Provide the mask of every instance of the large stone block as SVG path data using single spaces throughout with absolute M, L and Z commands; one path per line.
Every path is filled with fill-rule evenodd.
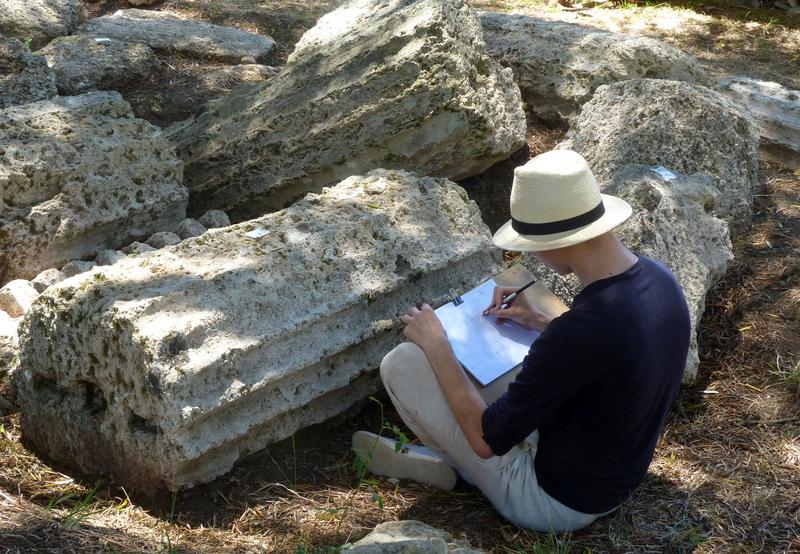
M 0 34 L 16 38 L 22 41 L 29 41 L 31 49 L 38 49 L 54 37 L 71 34 L 78 26 L 85 15 L 81 0 L 0 0 Z
M 283 207 L 292 199 L 353 174 L 379 167 L 413 170 L 421 174 L 459 179 L 474 174 L 507 157 L 524 144 L 526 123 L 519 92 L 510 70 L 503 69 L 486 54 L 478 15 L 465 0 L 389 0 L 379 3 L 369 0 L 352 0 L 324 17 L 302 37 L 281 73 L 266 83 L 238 88 L 229 96 L 208 103 L 199 114 L 164 131 L 174 141 L 186 166 L 186 183 L 190 191 L 190 213 L 195 216 L 210 208 L 233 210 L 234 221 Z
M 98 268 L 47 289 L 24 319 L 20 337 L 21 367 L 16 379 L 25 441 L 35 450 L 62 464 L 105 475 L 143 494 L 164 486 L 173 490 L 207 481 L 227 471 L 238 458 L 286 437 L 301 428 L 338 414 L 376 389 L 379 360 L 400 340 L 397 316 L 419 300 L 440 300 L 449 288 L 470 288 L 502 265 L 477 207 L 460 187 L 443 179 L 419 178 L 400 172 L 378 170 L 365 177 L 352 177 L 318 195 L 314 194 L 281 211 L 185 240 L 181 244 Z
M 116 92 L 99 92 L 73 97 L 63 97 L 0 110 L 0 285 L 14 278 L 33 278 L 40 270 L 61 266 L 70 260 L 92 257 L 104 249 L 120 247 L 162 229 L 175 227 L 185 216 L 187 193 L 182 184 L 182 165 L 156 127 L 133 116 L 130 106 Z
M 275 42 L 272 38 L 229 27 L 220 26 L 184 18 L 165 12 L 136 9 L 123 9 L 110 14 L 92 19 L 78 29 L 78 33 L 94 37 L 104 37 L 113 38 L 128 43 L 138 42 L 146 44 L 156 50 L 175 52 L 197 58 L 205 58 L 234 63 L 238 63 L 244 60 L 266 61 L 275 46 Z
M 674 47 L 656 39 L 611 32 L 565 22 L 554 22 L 521 15 L 481 12 L 480 17 L 489 54 L 503 66 L 512 68 L 527 108 L 541 119 L 552 124 L 570 123 L 600 85 L 638 78 L 668 79 L 705 85 L 709 83 L 704 71 L 693 57 Z
M 28 103 L 51 98 L 57 94 L 55 76 L 43 57 L 32 53 L 15 39 L 4 38 L 0 34 L 0 109 L 15 105 Z
M 662 165 L 685 174 L 704 174 L 709 176 L 713 185 L 720 193 L 716 201 L 714 214 L 727 221 L 733 235 L 747 229 L 750 223 L 754 190 L 757 184 L 759 132 L 750 114 L 744 107 L 734 103 L 720 94 L 701 86 L 683 82 L 664 80 L 640 79 L 600 86 L 591 101 L 585 105 L 559 148 L 571 149 L 583 154 L 597 179 L 609 179 L 617 169 L 630 164 Z
M 743 76 L 720 80 L 714 89 L 748 108 L 753 115 L 758 126 L 761 137 L 759 152 L 762 158 L 779 163 L 793 170 L 800 168 L 800 90 L 792 90 L 777 83 L 757 80 Z
M 698 365 L 697 327 L 705 308 L 706 293 L 723 274 L 733 257 L 727 223 L 712 215 L 714 204 L 719 195 L 706 175 L 681 176 L 667 180 L 646 166 L 633 165 L 619 168 L 602 192 L 621 197 L 633 206 L 633 216 L 615 231 L 624 244 L 634 252 L 662 262 L 673 272 L 685 294 L 691 317 L 691 339 L 690 350 L 683 381 L 690 382 L 696 378 Z M 526 254 L 523 259 L 525 265 L 564 300 L 570 302 L 581 288 L 575 276 L 559 277 L 539 263 L 534 254 Z
M 159 61 L 152 49 L 145 44 L 134 42 L 126 42 L 106 37 L 94 37 L 82 35 L 73 35 L 55 39 L 39 51 L 46 59 L 56 76 L 58 90 L 63 95 L 76 95 L 96 90 L 116 90 L 144 80 L 159 68 Z

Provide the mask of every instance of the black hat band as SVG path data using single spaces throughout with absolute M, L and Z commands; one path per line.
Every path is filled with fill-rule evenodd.
M 527 223 L 511 217 L 512 228 L 518 233 L 522 235 L 547 235 L 565 232 L 577 229 L 599 220 L 606 213 L 602 199 L 596 207 L 589 211 L 571 218 L 545 223 Z

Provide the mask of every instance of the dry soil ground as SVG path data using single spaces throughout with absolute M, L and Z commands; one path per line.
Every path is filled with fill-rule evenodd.
M 6 551 L 333 552 L 344 543 L 360 538 L 381 521 L 412 518 L 443 528 L 491 552 L 800 552 L 800 188 L 800 173 L 763 164 L 752 229 L 735 243 L 736 262 L 709 296 L 701 330 L 700 382 L 683 389 L 668 422 L 645 483 L 620 511 L 571 536 L 539 535 L 506 524 L 476 491 L 465 486 L 447 494 L 409 483 L 357 477 L 348 446 L 350 434 L 358 428 L 376 429 L 400 423 L 385 397 L 379 396 L 341 419 L 298 433 L 294 438 L 243 461 L 228 475 L 208 485 L 176 495 L 162 494 L 155 502 L 129 497 L 124 490 L 60 474 L 21 446 L 16 414 L 0 418 L 0 552 Z M 518 0 L 476 1 L 479 7 L 526 10 L 547 17 L 660 37 L 693 53 L 713 76 L 745 73 L 800 88 L 800 34 L 797 21 L 781 19 L 781 11 L 725 8 L 721 6 L 621 5 L 576 12 Z M 337 1 L 302 2 L 298 0 L 166 0 L 153 7 L 273 35 L 280 45 L 274 64 L 280 65 L 300 34 Z M 187 116 L 204 97 L 193 75 L 212 65 L 166 56 L 167 75 L 127 92 L 138 113 L 159 124 Z M 483 209 L 492 228 L 507 217 L 504 207 L 513 166 L 550 147 L 564 132 L 531 125 L 528 148 L 482 175 L 462 183 Z M 124 6 L 122 0 L 90 4 L 94 16 Z

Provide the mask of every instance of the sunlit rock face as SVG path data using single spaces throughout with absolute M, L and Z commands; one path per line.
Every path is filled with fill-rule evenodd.
M 182 165 L 156 127 L 134 116 L 129 104 L 116 92 L 96 92 L 79 96 L 55 98 L 0 110 L 0 285 L 16 278 L 31 279 L 44 269 L 59 267 L 71 260 L 92 257 L 104 249 L 120 247 L 164 228 L 175 227 L 185 216 L 187 193 L 182 184 Z
M 723 274 L 733 257 L 727 223 L 712 215 L 719 194 L 706 175 L 685 176 L 673 173 L 673 177 L 663 177 L 647 166 L 632 165 L 621 167 L 603 187 L 603 192 L 623 198 L 634 208 L 632 217 L 614 231 L 624 244 L 634 252 L 662 262 L 672 271 L 683 289 L 691 317 L 691 342 L 683 380 L 689 383 L 696 378 L 699 362 L 697 339 L 697 327 L 704 311 L 706 294 Z M 561 277 L 546 269 L 533 254 L 525 254 L 523 261 L 539 278 L 567 302 L 571 302 L 581 287 L 574 276 Z
M 749 227 L 755 188 L 758 180 L 758 158 L 759 133 L 751 114 L 746 108 L 705 87 L 684 82 L 652 79 L 635 79 L 599 87 L 593 97 L 583 108 L 558 148 L 575 150 L 586 159 L 594 175 L 601 180 L 609 179 L 622 166 L 633 164 L 660 165 L 685 174 L 704 174 L 710 177 L 711 184 L 719 193 L 712 213 L 727 222 L 734 237 Z
M 100 266 L 46 289 L 22 323 L 20 345 L 21 370 L 15 373 L 25 441 L 35 450 L 60 463 L 92 474 L 101 474 L 144 494 L 164 486 L 173 490 L 209 480 L 227 471 L 238 458 L 286 437 L 298 429 L 338 414 L 376 389 L 379 360 L 400 340 L 398 315 L 422 299 L 436 303 L 452 287 L 463 291 L 501 269 L 501 260 L 477 207 L 460 187 L 444 179 L 420 178 L 401 172 L 377 170 L 364 177 L 352 177 L 318 194 L 311 194 L 289 208 L 233 226 L 208 230 L 204 235 L 109 266 Z
M 758 154 L 765 159 L 781 164 L 793 170 L 800 168 L 800 90 L 793 90 L 774 82 L 756 80 L 745 76 L 736 76 L 718 81 L 714 89 L 746 107 L 751 111 L 758 126 L 761 137 Z
M 524 145 L 526 123 L 520 95 L 510 70 L 503 69 L 486 54 L 478 13 L 464 0 L 353 0 L 327 15 L 302 37 L 281 73 L 264 84 L 241 87 L 228 96 L 206 104 L 198 114 L 165 130 L 186 165 L 186 183 L 190 191 L 190 212 L 193 216 L 213 207 L 230 211 L 235 221 L 284 207 L 297 197 L 348 176 L 380 167 L 411 170 L 421 174 L 459 179 L 479 173 Z
M 527 109 L 546 122 L 553 124 L 569 124 L 578 114 L 583 104 L 589 101 L 597 88 L 602 85 L 632 79 L 645 78 L 679 80 L 704 85 L 709 84 L 705 72 L 693 57 L 674 47 L 656 39 L 611 32 L 566 22 L 554 22 L 521 15 L 490 12 L 480 12 L 488 53 L 503 66 L 512 68 Z

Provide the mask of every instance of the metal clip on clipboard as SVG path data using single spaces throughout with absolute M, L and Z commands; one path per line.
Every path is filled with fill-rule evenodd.
M 457 306 L 463 303 L 463 299 L 456 293 L 455 289 L 451 288 L 450 288 L 447 295 L 446 296 L 450 302 L 451 301 L 455 306 Z

